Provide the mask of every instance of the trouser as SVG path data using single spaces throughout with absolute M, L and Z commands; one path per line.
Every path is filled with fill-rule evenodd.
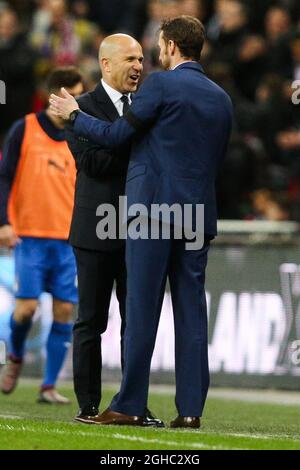
M 123 369 L 124 361 L 124 350 L 123 341 L 125 325 L 126 275 L 125 258 L 125 247 L 115 251 L 103 252 L 74 248 L 77 266 L 79 299 L 78 316 L 73 329 L 73 365 L 74 389 L 81 410 L 88 410 L 92 407 L 98 408 L 101 400 L 101 371 L 102 367 L 101 344 L 101 334 L 105 332 L 108 322 L 109 308 L 114 282 L 116 282 L 116 291 L 122 323 L 121 324 L 121 364 Z
M 180 416 L 201 416 L 205 402 L 209 383 L 207 324 L 207 311 L 204 285 L 209 243 L 208 239 L 201 250 L 187 252 L 184 240 L 158 240 L 128 239 L 126 246 L 126 261 L 128 278 L 127 289 L 125 344 L 125 364 L 120 392 L 114 398 L 111 404 L 111 409 L 130 415 L 142 416 L 147 402 L 151 359 L 153 353 L 167 278 L 169 279 L 173 308 L 175 331 L 176 406 Z

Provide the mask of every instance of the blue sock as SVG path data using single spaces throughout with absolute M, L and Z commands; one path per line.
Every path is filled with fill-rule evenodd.
M 65 324 L 53 321 L 51 329 L 48 338 L 46 347 L 47 355 L 44 378 L 42 386 L 42 389 L 46 389 L 55 386 L 56 381 L 65 359 L 71 340 L 71 338 L 73 323 L 69 323 Z
M 32 320 L 27 321 L 24 323 L 17 323 L 12 315 L 10 319 L 10 326 L 11 330 L 10 339 L 10 347 L 11 351 L 10 354 L 13 359 L 22 360 L 25 352 L 25 341 L 29 331 L 32 325 Z

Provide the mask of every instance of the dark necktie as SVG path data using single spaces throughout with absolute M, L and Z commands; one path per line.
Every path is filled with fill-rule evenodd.
M 123 103 L 123 115 L 127 113 L 130 107 L 129 100 L 127 95 L 122 95 L 121 100 Z

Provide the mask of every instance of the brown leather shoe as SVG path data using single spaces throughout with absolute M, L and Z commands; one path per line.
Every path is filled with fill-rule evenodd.
M 190 428 L 195 429 L 200 428 L 200 418 L 198 417 L 189 417 L 177 416 L 177 418 L 170 423 L 170 427 L 173 428 Z
M 0 388 L 3 394 L 8 394 L 12 393 L 16 386 L 21 372 L 22 366 L 22 361 L 14 361 L 10 359 L 9 359 L 7 363 L 4 367 L 1 375 L 0 384 Z
M 88 422 L 92 424 L 105 425 L 124 425 L 143 426 L 143 417 L 131 416 L 111 410 L 108 407 L 102 414 L 94 416 L 88 417 Z

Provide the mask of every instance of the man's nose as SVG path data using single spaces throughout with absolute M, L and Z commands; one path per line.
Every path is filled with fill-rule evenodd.
M 143 70 L 143 64 L 141 62 L 137 61 L 133 64 L 135 65 L 133 66 L 135 71 L 139 72 Z

